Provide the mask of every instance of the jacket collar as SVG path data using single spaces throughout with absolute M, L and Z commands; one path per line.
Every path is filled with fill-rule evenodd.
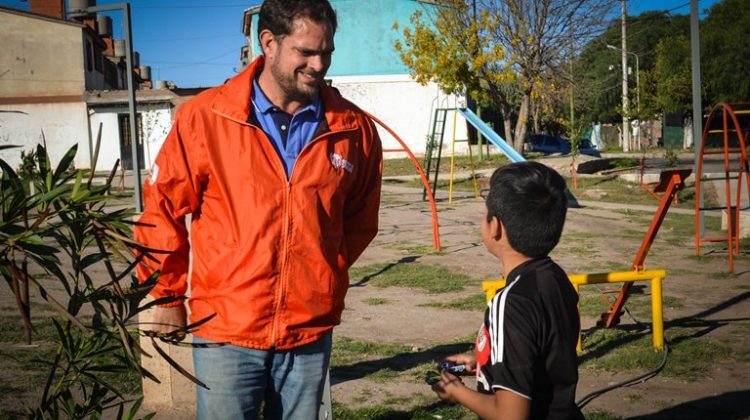
M 224 85 L 218 87 L 218 92 L 211 105 L 212 110 L 236 121 L 243 122 L 249 121 L 251 105 L 250 100 L 254 74 L 264 66 L 264 56 L 259 56 L 247 68 L 237 75 L 226 81 Z M 357 127 L 357 120 L 350 104 L 340 95 L 337 89 L 324 85 L 320 89 L 325 111 L 325 119 L 331 131 L 351 129 Z

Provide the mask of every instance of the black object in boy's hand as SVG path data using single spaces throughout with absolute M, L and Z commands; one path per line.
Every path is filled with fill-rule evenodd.
M 437 383 L 442 379 L 440 373 L 436 371 L 430 371 L 426 373 L 425 380 L 427 384 L 432 385 L 433 385 Z
M 462 364 L 458 365 L 454 364 L 450 362 L 445 362 L 440 365 L 440 370 L 445 370 L 453 374 L 459 375 L 464 373 L 466 369 L 466 366 Z

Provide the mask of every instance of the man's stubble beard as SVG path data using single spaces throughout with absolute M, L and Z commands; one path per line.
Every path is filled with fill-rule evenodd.
M 297 75 L 297 70 L 293 71 L 291 75 L 285 74 L 279 67 L 278 63 L 274 62 L 271 66 L 271 71 L 272 75 L 279 86 L 289 100 L 309 103 L 315 100 L 319 92 L 319 87 L 317 86 L 313 88 L 303 90 L 298 87 L 296 75 Z

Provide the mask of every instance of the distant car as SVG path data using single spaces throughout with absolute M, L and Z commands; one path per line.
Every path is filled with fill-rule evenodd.
M 556 136 L 541 134 L 534 134 L 530 136 L 528 150 L 531 152 L 538 152 L 546 154 L 561 154 L 565 155 L 571 153 L 571 145 L 569 140 L 565 138 Z M 578 146 L 579 153 L 582 154 L 597 157 L 601 156 L 599 151 L 591 145 L 589 139 L 582 139 Z

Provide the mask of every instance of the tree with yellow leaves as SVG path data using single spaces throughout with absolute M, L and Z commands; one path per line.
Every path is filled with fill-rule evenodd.
M 554 88 L 553 79 L 570 78 L 565 65 L 570 49 L 584 43 L 597 33 L 608 13 L 612 11 L 615 0 L 442 0 L 430 15 L 417 11 L 411 18 L 412 27 L 400 28 L 394 24 L 394 29 L 403 31 L 403 41 L 397 41 L 395 47 L 416 81 L 424 84 L 433 80 L 447 93 L 468 93 L 482 105 L 496 107 L 503 115 L 503 129 L 505 138 L 516 150 L 521 151 L 525 140 L 532 100 L 555 96 L 548 92 Z

